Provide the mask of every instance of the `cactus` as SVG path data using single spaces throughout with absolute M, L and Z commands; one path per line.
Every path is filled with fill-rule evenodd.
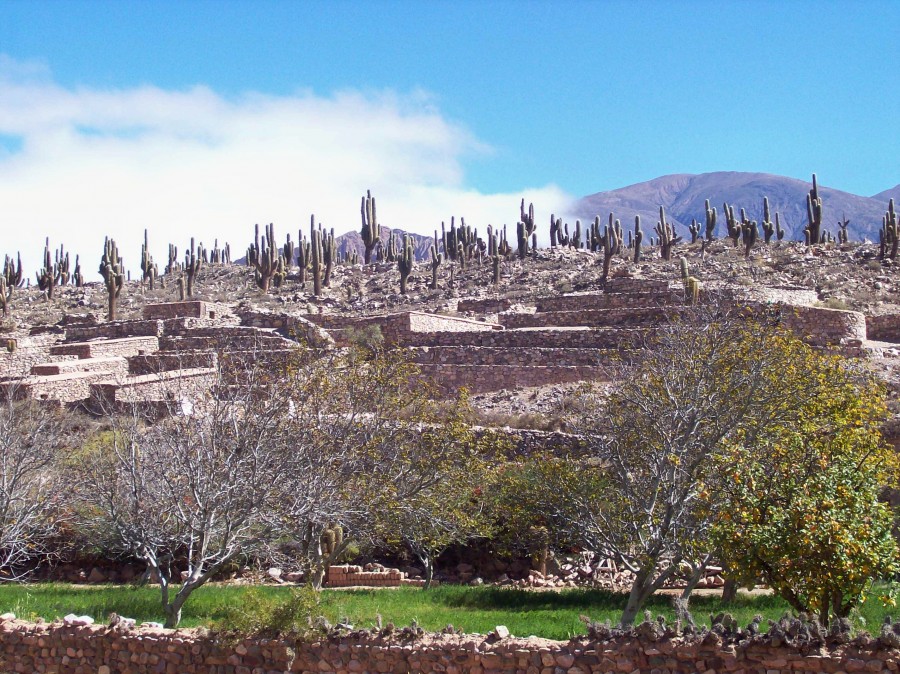
M 620 252 L 622 244 L 621 226 L 618 220 L 613 221 L 614 216 L 610 212 L 609 219 L 609 224 L 605 226 L 603 235 L 604 259 L 601 282 L 605 283 L 608 278 L 611 261 L 614 255 Z
M 336 245 L 333 227 L 327 234 L 323 232 L 322 237 L 322 260 L 325 266 L 323 280 L 323 287 L 330 287 L 330 283 L 333 266 L 336 256 Z
M 99 268 L 99 272 L 103 278 L 108 293 L 108 321 L 116 320 L 116 310 L 117 300 L 124 284 L 124 266 L 113 238 L 105 238 L 104 251 Z
M 562 246 L 562 237 L 561 232 L 562 226 L 562 222 L 561 218 L 556 218 L 554 214 L 551 214 L 550 223 L 550 236 L 551 248 L 555 248 L 558 244 Z
M 46 293 L 47 299 L 52 299 L 54 289 L 58 279 L 58 267 L 54 264 L 50 253 L 49 244 L 49 237 L 45 241 L 44 256 L 43 254 L 44 265 L 40 271 L 36 273 L 37 282 L 40 290 Z
M 785 235 L 785 230 L 781 226 L 779 214 L 776 210 L 775 217 L 775 227 L 776 237 L 778 241 L 782 241 Z
M 165 270 L 165 275 L 173 275 L 180 274 L 182 270 L 181 264 L 178 261 L 178 248 L 172 244 L 169 244 L 168 249 L 168 261 Z M 249 248 L 248 251 L 248 265 L 250 264 L 249 259 Z M 258 231 L 258 225 L 257 227 L 257 233 Z
M 431 259 L 432 279 L 430 287 L 433 291 L 437 289 L 437 283 L 438 269 L 442 262 L 443 255 L 437 252 L 436 243 L 431 245 L 430 249 Z
M 5 318 L 9 316 L 9 303 L 12 297 L 12 290 L 7 284 L 5 276 L 0 276 L 0 310 L 2 310 L 2 314 Z
M 322 293 L 322 263 L 324 255 L 322 241 L 322 230 L 313 226 L 314 219 L 311 223 L 311 269 L 313 280 L 313 295 L 317 297 Z
M 581 221 L 577 218 L 574 231 L 571 241 L 571 245 L 574 249 L 579 250 L 582 246 L 582 242 L 581 238 L 582 234 L 582 230 Z
M 898 228 L 898 220 L 897 215 L 894 209 L 894 201 L 890 198 L 888 209 L 883 216 L 882 227 L 880 233 L 880 254 L 881 260 L 888 256 L 893 261 L 896 257 L 900 240 L 900 228 Z M 887 254 L 887 246 L 891 245 L 891 252 Z
M 640 215 L 635 216 L 634 238 L 633 242 L 634 250 L 633 262 L 636 264 L 640 262 L 641 258 L 641 245 L 643 238 L 643 233 L 640 226 Z
M 307 269 L 311 261 L 311 250 L 310 243 L 302 232 L 298 232 L 297 258 L 297 262 L 299 270 L 299 280 L 301 288 L 305 288 L 306 276 Z M 314 214 L 311 219 L 314 225 Z
M 839 230 L 838 235 L 838 242 L 841 244 L 845 244 L 849 242 L 848 235 L 848 228 L 850 221 L 842 213 L 842 219 L 838 223 Z
M 271 282 L 277 271 L 279 274 L 279 259 L 278 248 L 275 242 L 274 226 L 271 222 L 266 228 L 266 233 L 263 237 L 260 244 L 258 236 L 258 224 L 256 228 L 256 239 L 249 249 L 253 252 L 254 282 L 264 292 L 268 292 Z M 248 261 L 250 256 L 248 252 Z M 283 261 L 281 264 L 283 269 Z
M 185 293 L 185 281 L 184 276 L 179 276 L 176 280 L 176 287 L 178 291 L 179 301 L 185 301 L 186 298 Z
M 744 252 L 744 257 L 749 257 L 752 248 L 756 243 L 758 236 L 758 231 L 757 222 L 745 218 L 741 225 L 741 236 L 745 251 Z
M 402 249 L 399 255 L 397 264 L 400 275 L 400 293 L 406 296 L 407 288 L 407 280 L 413 269 L 414 263 L 414 256 L 412 240 L 408 235 L 404 234 Z M 463 245 L 460 243 L 460 247 Z
M 155 290 L 155 282 L 158 275 L 158 267 L 154 262 L 149 251 L 148 236 L 148 232 L 145 228 L 144 235 L 144 241 L 141 252 L 141 262 L 142 278 L 143 282 L 148 283 L 150 291 Z
M 764 208 L 762 227 L 764 235 L 764 243 L 769 244 L 772 237 L 775 234 L 776 228 L 775 224 L 771 221 L 768 198 L 764 196 L 763 210 Z
M 286 240 L 284 245 L 282 248 L 282 256 L 284 259 L 284 266 L 286 270 L 290 270 L 295 258 L 296 252 L 296 245 L 292 242 L 289 231 L 286 236 Z
M 822 242 L 822 201 L 818 194 L 817 179 L 816 174 L 812 174 L 812 187 L 807 196 L 807 208 L 808 222 L 807 229 L 808 233 L 807 237 L 808 245 Z
M 741 227 L 734 214 L 734 208 L 725 203 L 723 205 L 723 212 L 726 218 L 727 235 L 732 241 L 736 248 L 741 236 Z
M 697 240 L 700 233 L 700 224 L 693 217 L 691 223 L 688 228 L 691 235 L 691 243 L 694 244 Z
M 81 270 L 80 261 L 80 257 L 76 254 L 76 262 L 73 277 L 74 282 L 77 288 L 83 287 L 84 283 L 84 278 Z
M 67 285 L 70 275 L 70 261 L 69 254 L 64 251 L 64 247 L 60 244 L 60 248 L 55 252 L 55 258 L 56 278 L 58 285 L 63 286 Z
M 715 229 L 717 221 L 717 212 L 714 206 L 711 210 L 708 198 L 705 202 L 705 215 L 706 219 L 705 228 L 705 235 L 706 241 L 711 242 L 714 240 L 715 234 Z
M 186 292 L 188 298 L 193 297 L 193 287 L 195 278 L 202 266 L 202 245 L 195 250 L 195 241 L 192 236 L 190 243 L 190 248 L 185 254 L 185 259 L 184 268 L 187 280 Z
M 671 260 L 672 249 L 680 242 L 681 238 L 675 234 L 674 228 L 670 223 L 666 221 L 664 207 L 660 205 L 659 209 L 660 213 L 660 219 L 657 224 L 655 230 L 659 236 L 659 242 L 662 260 Z
M 681 276 L 684 288 L 685 298 L 691 305 L 695 305 L 699 302 L 700 287 L 701 285 L 698 279 L 690 275 L 689 270 L 689 266 L 686 258 L 682 255 L 679 260 L 680 266 Z
M 362 225 L 361 234 L 364 246 L 364 263 L 367 265 L 371 263 L 372 252 L 380 238 L 380 231 L 377 222 L 376 201 L 368 190 L 366 196 L 362 197 L 361 206 L 361 213 Z
M 11 301 L 14 289 L 22 284 L 22 272 L 21 255 L 17 254 L 17 264 L 13 262 L 11 257 L 5 255 L 5 259 L 2 276 L 0 274 L 0 308 L 5 316 L 9 316 L 9 304 Z

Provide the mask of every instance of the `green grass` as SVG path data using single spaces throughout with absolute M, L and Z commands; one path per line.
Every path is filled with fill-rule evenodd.
M 411 588 L 372 590 L 327 590 L 322 593 L 322 611 L 333 622 L 346 617 L 357 627 L 372 627 L 379 613 L 384 622 L 402 626 L 415 620 L 427 630 L 439 631 L 449 623 L 468 632 L 487 633 L 499 624 L 506 625 L 514 635 L 563 639 L 586 631 L 578 616 L 587 615 L 595 620 L 617 622 L 626 598 L 605 591 L 576 589 L 559 592 L 534 592 L 488 587 L 443 586 L 427 591 Z M 153 587 L 135 588 L 124 586 L 81 586 L 51 583 L 0 586 L 0 612 L 12 611 L 20 618 L 32 619 L 39 616 L 51 621 L 69 613 L 90 615 L 102 623 L 111 611 L 142 621 L 161 621 L 158 589 Z M 770 595 L 740 595 L 735 602 L 725 606 L 717 596 L 696 596 L 692 598 L 691 609 L 697 621 L 709 624 L 709 613 L 730 612 L 742 624 L 748 624 L 756 613 L 775 620 L 789 608 L 782 600 Z M 193 594 L 185 606 L 182 627 L 206 625 L 222 616 L 226 606 L 240 602 L 247 586 L 204 586 Z M 876 631 L 887 611 L 877 600 L 869 600 L 861 611 L 868 629 Z M 647 607 L 654 615 L 662 614 L 673 620 L 670 596 L 656 596 Z M 286 596 L 288 588 L 265 586 L 263 592 Z

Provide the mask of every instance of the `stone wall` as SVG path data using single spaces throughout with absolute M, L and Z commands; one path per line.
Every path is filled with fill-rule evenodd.
M 460 346 L 438 346 L 436 347 L 409 347 L 408 351 L 412 357 L 413 361 L 422 364 L 438 364 L 489 365 L 497 367 L 515 366 L 519 367 L 572 366 L 593 366 L 610 365 L 618 362 L 627 355 L 619 350 L 586 349 L 576 348 L 547 348 L 537 347 L 503 348 Z
M 791 330 L 801 339 L 814 346 L 860 346 L 867 338 L 867 319 L 861 312 L 838 310 L 817 307 L 771 304 L 747 303 L 748 307 L 758 312 L 777 316 L 779 324 Z
M 16 335 L 4 336 L 0 344 L 0 379 L 11 377 L 17 377 L 27 375 L 33 366 L 50 360 L 50 348 L 59 342 L 60 336 L 52 334 L 30 336 Z M 15 340 L 15 351 L 7 351 L 6 346 L 6 340 Z
M 535 313 L 505 313 L 499 315 L 500 324 L 509 329 L 540 327 L 590 326 L 607 327 L 650 327 L 664 322 L 670 317 L 677 316 L 679 311 L 676 307 L 636 307 L 634 308 L 600 309 L 586 309 L 555 311 L 547 311 Z
M 72 342 L 84 341 L 101 338 L 114 339 L 141 336 L 161 336 L 164 331 L 164 323 L 159 320 L 141 320 L 139 321 L 120 321 L 95 325 L 72 326 L 66 328 L 66 340 Z
M 499 329 L 499 325 L 464 318 L 417 312 L 403 312 L 378 316 L 355 318 L 331 314 L 309 314 L 309 320 L 326 330 L 340 331 L 333 333 L 339 343 L 346 340 L 346 331 L 353 329 L 358 330 L 377 325 L 387 344 L 403 344 L 416 343 L 419 334 L 437 332 L 455 333 L 486 332 Z
M 511 389 L 546 385 L 552 383 L 568 383 L 589 380 L 601 380 L 609 374 L 604 368 L 585 366 L 551 366 L 535 367 L 450 364 L 421 365 L 422 376 L 433 383 L 444 393 L 453 395 L 461 386 L 467 388 L 470 393 L 481 393 L 505 389 Z
M 153 335 L 145 337 L 132 337 L 86 342 L 67 343 L 54 346 L 50 349 L 50 354 L 54 356 L 75 356 L 80 359 L 117 356 L 125 357 L 138 355 L 144 353 L 153 353 L 159 349 L 159 339 Z
M 462 333 L 445 332 L 418 333 L 408 341 L 410 345 L 421 346 L 459 346 L 505 348 L 529 348 L 533 347 L 599 349 L 627 347 L 640 344 L 649 330 L 641 328 L 593 328 L 577 326 L 558 328 L 544 328 L 524 330 L 500 330 Z
M 868 339 L 873 340 L 888 342 L 900 343 L 900 314 L 885 314 L 883 315 L 866 317 L 866 331 Z
M 564 642 L 533 638 L 489 638 L 479 635 L 427 635 L 407 640 L 361 632 L 305 643 L 272 639 L 246 640 L 230 647 L 198 632 L 145 627 L 136 629 L 28 623 L 6 619 L 0 626 L 0 664 L 6 673 L 52 672 L 56 674 L 275 674 L 308 672 L 343 674 L 370 672 L 444 672 L 448 674 L 587 674 L 607 672 L 650 674 L 667 672 L 789 674 L 800 672 L 897 672 L 900 652 L 861 641 L 842 646 L 775 646 L 766 636 L 754 637 L 737 646 L 724 644 L 718 639 L 688 642 L 679 638 L 652 640 L 643 637 L 625 636 L 603 641 L 575 640 Z
M 183 317 L 214 319 L 220 318 L 229 311 L 224 305 L 202 301 L 188 300 L 190 301 L 150 304 L 145 306 L 142 313 L 144 320 L 162 320 Z
M 598 292 L 571 294 L 539 299 L 535 303 L 538 312 L 584 310 L 613 309 L 621 308 L 654 307 L 684 304 L 684 292 L 663 290 L 656 292 L 638 292 L 616 293 Z

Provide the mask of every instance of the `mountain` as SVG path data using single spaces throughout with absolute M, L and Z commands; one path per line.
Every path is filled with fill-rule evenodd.
M 619 189 L 589 195 L 577 201 L 569 211 L 572 216 L 589 223 L 598 214 L 605 223 L 610 212 L 622 222 L 623 228 L 633 229 L 635 215 L 640 215 L 645 236 L 654 236 L 653 229 L 659 219 L 659 205 L 665 206 L 667 219 L 675 224 L 684 234 L 693 217 L 701 224 L 705 224 L 705 200 L 709 199 L 718 212 L 716 236 L 725 236 L 726 228 L 722 202 L 734 206 L 737 218 L 740 207 L 744 208 L 749 218 L 763 222 L 763 197 L 768 197 L 772 220 L 777 210 L 788 240 L 802 240 L 807 221 L 806 196 L 812 184 L 801 180 L 764 173 L 732 172 L 713 172 L 702 174 L 674 174 Z M 823 203 L 823 227 L 836 235 L 838 222 L 843 216 L 850 220 L 850 239 L 877 241 L 883 215 L 887 208 L 888 196 L 900 197 L 900 186 L 871 197 L 865 197 L 823 186 L 819 180 L 819 194 Z
M 355 250 L 358 254 L 361 261 L 364 257 L 365 248 L 360 231 L 351 231 L 336 237 L 336 243 L 342 258 Z M 408 233 L 413 242 L 414 254 L 416 261 L 430 260 L 430 248 L 434 241 L 433 237 L 416 234 Z M 404 231 L 397 229 L 392 229 L 384 226 L 380 226 L 379 236 L 382 243 L 386 246 L 392 232 L 396 234 L 398 239 L 398 247 L 402 242 Z
M 896 202 L 900 202 L 900 183 L 894 187 L 872 196 L 872 198 L 887 203 L 892 197 L 895 201 L 895 209 L 896 207 Z

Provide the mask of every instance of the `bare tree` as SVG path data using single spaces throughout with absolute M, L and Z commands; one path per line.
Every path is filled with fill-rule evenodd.
M 408 424 L 398 423 L 402 413 L 416 416 L 425 399 L 411 388 L 409 364 L 389 358 L 364 359 L 355 351 L 313 357 L 312 351 L 276 362 L 264 349 L 245 353 L 230 353 L 219 359 L 215 378 L 192 388 L 183 380 L 173 379 L 163 402 L 167 412 L 159 421 L 138 413 L 139 406 L 132 406 L 131 413 L 109 416 L 110 429 L 91 452 L 85 452 L 80 467 L 82 497 L 98 515 L 97 524 L 113 531 L 120 547 L 143 560 L 159 582 L 166 626 L 176 626 L 188 596 L 238 555 L 268 555 L 275 541 L 293 537 L 300 542 L 314 583 L 320 586 L 327 567 L 343 550 L 349 540 L 335 541 L 335 528 L 365 535 L 377 515 L 376 498 L 402 467 L 396 458 L 415 437 Z
M 58 550 L 53 544 L 53 539 L 66 519 L 64 505 L 67 498 L 61 482 L 58 460 L 67 436 L 65 414 L 55 406 L 34 401 L 15 401 L 15 387 L 4 389 L 5 396 L 0 403 L 0 580 L 19 580 L 32 571 L 37 563 L 57 554 Z

